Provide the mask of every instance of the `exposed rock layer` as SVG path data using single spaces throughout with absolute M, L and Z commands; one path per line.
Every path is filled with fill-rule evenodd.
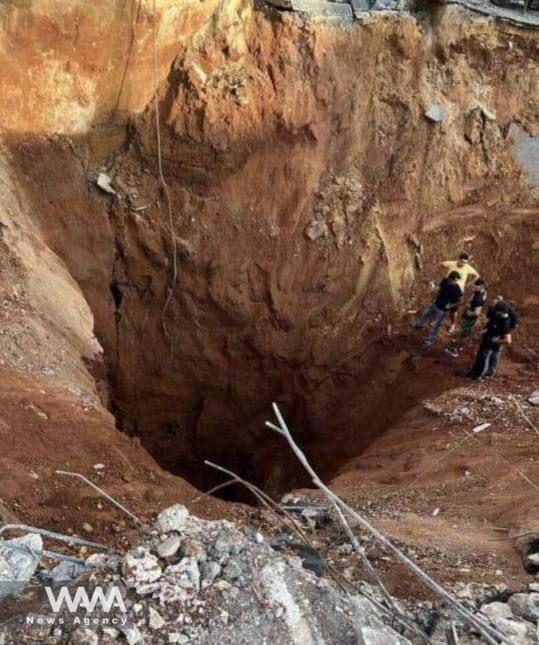
M 164 195 L 156 176 L 155 112 L 152 105 L 151 20 L 149 3 L 105 3 L 108 7 L 74 3 L 6 4 L 0 42 L 14 50 L 1 105 L 10 181 L 20 196 L 21 213 L 11 212 L 14 232 L 24 224 L 65 263 L 91 310 L 110 376 L 113 405 L 121 429 L 138 435 L 162 464 L 201 483 L 199 460 L 209 457 L 226 463 L 277 489 L 293 476 L 276 458 L 279 442 L 262 429 L 270 400 L 280 399 L 301 439 L 326 455 L 329 473 L 343 457 L 338 444 L 354 431 L 358 451 L 419 395 L 444 386 L 428 382 L 394 402 L 387 399 L 402 387 L 407 358 L 386 341 L 425 282 L 419 266 L 434 272 L 437 261 L 470 246 L 488 282 L 522 295 L 520 276 L 534 270 L 532 228 L 535 211 L 526 175 L 514 159 L 508 128 L 514 122 L 533 135 L 533 34 L 472 17 L 454 8 L 439 9 L 421 23 L 411 16 L 374 16 L 353 27 L 304 24 L 296 17 L 258 11 L 247 1 L 196 6 L 158 2 L 158 67 L 163 165 L 171 196 L 175 246 Z M 120 196 L 102 193 L 93 183 L 102 163 Z M 432 124 L 423 114 L 433 102 L 443 108 L 444 120 Z M 319 223 L 314 240 L 304 234 L 313 220 Z M 77 353 L 95 360 L 95 348 Z M 56 304 L 59 315 L 67 309 L 64 301 Z M 419 247 L 409 239 L 419 235 Z

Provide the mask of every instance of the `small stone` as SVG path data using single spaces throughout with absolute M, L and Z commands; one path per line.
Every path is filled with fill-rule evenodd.
M 166 623 L 166 622 L 163 618 L 159 612 L 152 607 L 150 607 L 149 610 L 148 624 L 151 629 L 158 630 L 162 628 Z
M 177 504 L 164 510 L 157 516 L 156 523 L 156 527 L 161 533 L 165 533 L 173 531 L 181 532 L 185 527 L 185 523 L 189 515 L 189 513 L 185 506 Z
M 438 123 L 444 121 L 444 113 L 443 108 L 439 105 L 435 104 L 431 104 L 424 112 L 425 117 L 432 122 Z
M 85 568 L 83 565 L 67 561 L 63 561 L 51 570 L 51 576 L 54 582 L 59 582 L 72 580 L 79 576 L 83 572 Z
M 142 636 L 139 630 L 136 626 L 132 626 L 132 627 L 124 629 L 122 631 L 126 639 L 128 645 L 135 645 L 142 641 Z
M 185 589 L 195 588 L 196 590 L 200 590 L 200 571 L 197 563 L 194 558 L 184 558 L 177 564 L 167 567 L 166 574 L 168 578 L 172 577 L 176 585 Z
M 236 555 L 241 551 L 242 546 L 242 539 L 227 533 L 220 535 L 217 539 L 214 545 L 215 551 L 221 555 L 228 555 L 232 553 Z
M 162 577 L 162 570 L 156 557 L 151 554 L 145 549 L 136 549 L 127 553 L 123 560 L 123 567 L 124 575 L 128 578 L 127 582 L 128 586 L 132 586 L 136 587 L 140 584 L 146 584 L 154 582 Z
M 483 605 L 481 608 L 481 612 L 488 616 L 509 619 L 513 617 L 513 613 L 509 605 L 501 602 L 496 601 Z
M 539 390 L 534 390 L 530 395 L 527 400 L 531 405 L 535 406 L 539 406 Z
M 104 627 L 102 631 L 104 636 L 105 636 L 113 640 L 115 640 L 119 637 L 120 633 L 119 630 L 113 627 Z
M 171 536 L 163 541 L 156 547 L 156 551 L 158 555 L 162 558 L 171 558 L 177 553 L 180 548 L 181 544 L 181 539 L 177 536 Z
M 230 589 L 231 585 L 225 580 L 220 580 L 216 582 L 214 586 L 220 591 L 224 591 Z
M 99 640 L 95 632 L 89 629 L 83 628 L 77 628 L 70 636 L 70 642 L 77 645 L 98 645 Z
M 97 471 L 104 470 L 105 468 L 105 464 L 101 463 L 97 463 L 93 465 L 93 469 Z
M 190 538 L 186 538 L 181 544 L 181 552 L 184 557 L 188 557 L 193 558 L 199 563 L 205 562 L 207 558 L 207 554 L 203 545 L 200 541 Z
M 219 564 L 213 561 L 210 561 L 203 564 L 201 570 L 203 581 L 207 583 L 208 585 L 212 584 L 216 577 L 220 574 L 221 568 Z
M 172 644 L 179 644 L 183 645 L 189 642 L 189 638 L 185 635 L 179 632 L 172 632 L 168 634 L 168 642 Z
M 101 172 L 98 176 L 96 184 L 104 191 L 110 194 L 116 195 L 117 194 L 111 184 L 111 177 L 106 174 Z
M 324 237 L 328 236 L 328 228 L 326 223 L 322 221 L 312 220 L 307 226 L 305 230 L 306 236 L 312 241 Z
M 86 559 L 85 564 L 87 567 L 96 568 L 104 566 L 108 560 L 108 555 L 101 553 L 97 553 L 91 555 Z
M 535 552 L 537 553 L 532 553 L 527 555 L 526 560 L 527 564 L 534 566 L 539 567 L 539 552 Z
M 234 560 L 230 560 L 225 567 L 223 573 L 224 577 L 228 580 L 235 580 L 241 576 L 242 570 L 238 563 Z
M 86 522 L 85 521 L 82 525 L 82 528 L 84 532 L 88 533 L 92 533 L 93 531 L 94 530 L 92 525 Z

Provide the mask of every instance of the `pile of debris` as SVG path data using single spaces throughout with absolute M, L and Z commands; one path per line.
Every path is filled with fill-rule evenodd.
M 50 608 L 38 617 L 37 600 L 31 625 L 27 624 L 27 615 L 20 615 L 0 632 L 0 643 L 20 643 L 37 638 L 49 642 L 95 643 L 116 640 L 131 643 L 259 643 L 277 639 L 283 643 L 372 643 L 403 644 L 410 642 L 388 626 L 390 621 L 364 596 L 347 594 L 325 579 L 314 576 L 303 568 L 300 558 L 275 551 L 260 533 L 241 532 L 228 521 L 209 522 L 189 515 L 185 507 L 177 505 L 162 511 L 143 542 L 123 556 L 116 554 L 93 554 L 87 559 L 85 571 L 73 580 L 66 582 L 73 591 L 79 586 L 110 588 L 112 584 L 120 589 L 126 611 L 113 626 L 102 621 L 98 626 L 73 623 L 73 615 L 65 608 L 55 616 L 54 624 L 50 624 Z M 37 572 L 41 580 L 46 579 L 46 573 L 42 570 Z M 92 615 L 99 622 L 99 606 Z
M 9 623 L 1 622 L 0 644 L 30 642 L 95 644 L 112 642 L 143 643 L 262 643 L 278 640 L 282 643 L 351 643 L 397 645 L 422 641 L 420 636 L 405 629 L 383 606 L 378 590 L 362 582 L 355 592 L 308 570 L 303 559 L 283 548 L 276 549 L 263 535 L 251 529 L 239 530 L 229 521 L 207 521 L 191 516 L 183 506 L 177 505 L 162 511 L 139 545 L 125 554 L 95 553 L 88 557 L 83 568 L 64 563 L 51 570 L 40 567 L 35 575 L 35 599 L 27 592 L 0 602 L 0 612 L 5 619 L 4 601 L 11 602 Z M 532 584 L 526 592 L 509 596 L 502 587 L 492 590 L 472 585 L 461 593 L 461 601 L 490 618 L 493 624 L 515 644 L 532 645 L 537 635 L 533 622 L 539 620 L 539 586 Z M 444 643 L 450 630 L 461 643 L 477 642 L 477 636 L 458 623 L 448 608 L 430 603 L 405 604 L 395 600 L 402 615 L 424 632 L 436 643 Z M 37 592 L 45 586 L 56 590 L 67 585 L 73 597 L 81 586 L 87 589 L 117 589 L 121 600 L 118 616 L 98 606 L 93 608 L 90 622 L 87 614 L 81 617 L 65 604 L 54 612 Z M 314 508 L 288 510 L 303 513 L 306 524 L 325 520 L 323 514 Z M 29 536 L 32 542 L 29 546 L 33 554 L 42 548 L 41 537 Z M 5 541 L 6 548 L 0 552 L 0 570 L 9 546 Z

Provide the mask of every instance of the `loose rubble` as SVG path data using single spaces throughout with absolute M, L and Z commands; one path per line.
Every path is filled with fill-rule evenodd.
M 374 605 L 382 600 L 377 590 L 361 580 L 356 587 L 356 592 L 346 593 L 331 580 L 308 571 L 305 563 L 285 547 L 271 548 L 271 541 L 249 528 L 241 531 L 228 521 L 206 521 L 190 515 L 185 507 L 177 505 L 162 511 L 142 542 L 124 555 L 92 554 L 82 566 L 63 562 L 47 573 L 37 572 L 40 579 L 71 581 L 70 590 L 80 586 L 110 588 L 112 584 L 120 589 L 125 607 L 119 625 L 103 624 L 92 626 L 73 624 L 73 616 L 61 609 L 54 624 L 27 625 L 28 602 L 22 605 L 11 624 L 0 629 L 0 642 L 6 644 L 26 642 L 37 637 L 41 642 L 91 644 L 104 642 L 151 643 L 267 643 L 277 640 L 283 644 L 328 643 L 353 643 L 393 645 L 422 642 L 418 635 L 391 621 L 391 614 Z M 534 583 L 518 593 L 510 594 L 504 584 L 493 586 L 469 583 L 456 594 L 468 608 L 477 610 L 516 645 L 531 645 L 536 642 L 539 613 L 539 585 Z M 448 629 L 455 629 L 462 644 L 477 643 L 477 634 L 468 631 L 444 605 L 427 602 L 398 601 L 408 620 L 426 633 L 434 643 L 445 643 Z M 326 509 L 297 498 L 288 498 L 283 505 L 300 514 L 307 509 L 306 524 L 309 531 L 333 521 Z M 27 581 L 37 566 L 37 559 L 26 556 L 24 577 Z M 32 550 L 41 548 L 33 535 L 18 540 L 32 544 Z M 353 552 L 350 544 L 342 544 L 339 550 L 349 555 Z M 93 616 L 104 617 L 97 606 Z M 0 559 L 8 549 L 0 549 Z

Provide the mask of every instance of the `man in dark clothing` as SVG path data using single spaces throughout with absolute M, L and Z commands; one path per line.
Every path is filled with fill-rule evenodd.
M 458 304 L 463 294 L 458 282 L 461 277 L 457 271 L 451 271 L 447 277 L 440 282 L 438 293 L 433 303 L 423 311 L 422 315 L 414 325 L 414 329 L 419 330 L 423 328 L 428 321 L 433 320 L 433 325 L 427 338 L 423 344 L 423 348 L 427 349 L 433 346 L 439 334 L 444 319 L 448 311 Z
M 468 376 L 473 380 L 477 380 L 494 376 L 496 371 L 503 344 L 504 345 L 510 345 L 512 341 L 511 336 L 511 323 L 509 312 L 511 308 L 506 302 L 502 300 L 491 306 L 489 310 L 487 326 L 483 332 L 481 341 L 474 364 Z
M 474 289 L 472 297 L 463 312 L 461 319 L 459 338 L 454 341 L 444 350 L 453 357 L 457 357 L 462 349 L 464 344 L 471 335 L 474 326 L 478 320 L 483 307 L 486 303 L 487 299 L 487 294 L 485 282 L 482 278 L 478 278 L 474 283 Z
M 493 300 L 487 311 L 487 319 L 491 319 L 495 314 L 495 308 L 496 304 L 500 302 L 504 302 L 508 307 L 508 313 L 510 324 L 511 331 L 515 329 L 519 322 L 519 316 L 513 305 L 504 299 L 502 295 L 497 295 Z

